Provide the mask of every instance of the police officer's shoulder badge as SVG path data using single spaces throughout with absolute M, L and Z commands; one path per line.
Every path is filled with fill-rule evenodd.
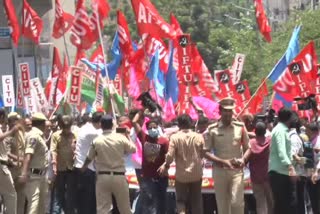
M 33 137 L 29 139 L 29 143 L 31 147 L 35 147 L 37 143 L 37 139 Z

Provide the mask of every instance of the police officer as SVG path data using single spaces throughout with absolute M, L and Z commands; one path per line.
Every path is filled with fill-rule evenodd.
M 19 130 L 19 126 L 14 126 L 13 128 L 3 134 L 1 129 L 0 132 L 0 194 L 3 198 L 3 201 L 5 208 L 7 214 L 16 214 L 17 212 L 17 198 L 13 180 L 11 174 L 11 173 L 8 168 L 8 160 L 7 149 L 4 141 L 3 141 L 5 138 L 14 134 Z M 3 125 L 6 118 L 5 110 L 4 109 L 0 109 L 0 124 Z
M 87 159 L 86 159 L 81 171 L 84 171 L 92 160 L 96 161 L 97 178 L 96 185 L 97 214 L 102 214 L 109 213 L 112 208 L 112 193 L 115 197 L 116 201 L 119 210 L 121 214 L 131 214 L 128 184 L 125 175 L 125 165 L 124 156 L 127 154 L 136 152 L 136 147 L 127 137 L 122 134 L 113 132 L 112 130 L 113 126 L 113 117 L 106 115 L 101 118 L 101 127 L 103 131 L 103 134 L 98 136 L 93 142 L 90 148 Z
M 47 192 L 47 183 L 46 178 L 47 160 L 48 154 L 47 156 L 48 149 L 44 137 L 45 121 L 48 119 L 41 113 L 34 113 L 32 116 L 32 128 L 30 132 L 26 136 L 26 146 L 23 164 L 21 175 L 19 177 L 19 184 L 25 184 L 25 195 L 27 199 L 27 204 L 28 204 L 26 212 L 28 214 L 45 214 L 45 199 Z
M 244 124 L 233 119 L 233 110 L 235 107 L 235 101 L 231 98 L 224 98 L 219 102 L 221 118 L 218 122 L 209 126 L 205 136 L 205 157 L 214 162 L 214 167 L 213 176 L 215 184 L 215 190 L 218 209 L 218 213 L 227 214 L 244 214 L 244 193 L 243 168 L 250 152 L 249 145 L 249 137 Z M 213 154 L 210 152 L 213 150 Z
M 5 138 L 4 141 L 8 148 L 9 165 L 9 169 L 12 175 L 12 177 L 16 185 L 15 185 L 17 196 L 17 213 L 20 214 L 24 214 L 25 203 L 26 201 L 23 188 L 16 183 L 19 175 L 21 174 L 21 169 L 23 161 L 25 149 L 25 145 L 24 132 L 20 130 L 13 135 Z M 8 125 L 9 129 L 11 129 L 20 122 L 21 118 L 19 114 L 15 112 L 12 112 L 8 114 Z

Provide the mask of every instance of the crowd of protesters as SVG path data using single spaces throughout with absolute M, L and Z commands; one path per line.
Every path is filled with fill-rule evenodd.
M 67 115 L 56 115 L 48 120 L 42 113 L 37 113 L 25 118 L 14 112 L 7 114 L 4 109 L 0 109 L 0 193 L 5 214 L 60 214 L 102 214 L 119 212 L 121 214 L 165 214 L 167 205 L 168 171 L 173 162 L 175 163 L 175 190 L 176 212 L 180 214 L 192 214 L 213 213 L 213 210 L 204 210 L 202 196 L 202 180 L 204 163 L 212 163 L 215 198 L 219 214 L 244 214 L 244 166 L 250 169 L 251 184 L 256 203 L 257 214 L 305 214 L 311 210 L 315 214 L 320 214 L 320 147 L 319 126 L 317 121 L 310 121 L 299 117 L 297 113 L 283 107 L 277 114 L 261 115 L 244 115 L 238 119 L 233 114 L 235 104 L 233 99 L 225 98 L 219 102 L 221 118 L 217 121 L 210 121 L 200 111 L 198 120 L 194 122 L 188 114 L 181 115 L 171 123 L 162 123 L 160 116 L 155 116 L 146 109 L 133 109 L 127 115 L 114 118 L 101 111 L 83 115 L 79 121 Z M 134 167 L 139 185 L 139 196 L 133 209 L 129 194 L 129 188 L 125 174 L 127 166 Z M 139 151 L 137 143 L 141 144 L 142 165 L 133 162 L 132 156 Z

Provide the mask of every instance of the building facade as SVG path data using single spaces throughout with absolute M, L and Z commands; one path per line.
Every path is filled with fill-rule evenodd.
M 30 67 L 30 78 L 39 77 L 44 87 L 44 84 L 51 70 L 53 47 L 57 47 L 60 52 L 60 56 L 62 61 L 66 48 L 67 48 L 71 59 L 73 59 L 75 55 L 75 48 L 69 43 L 69 33 L 66 34 L 66 40 L 67 46 L 65 47 L 63 39 L 55 39 L 51 36 L 55 13 L 55 0 L 27 0 L 30 5 L 43 20 L 43 30 L 40 39 L 40 43 L 37 45 L 26 38 L 20 37 L 18 48 L 13 46 L 10 37 L 0 37 L 0 63 L 1 67 L 0 71 L 0 75 L 14 75 L 14 79 L 17 79 L 19 74 L 17 68 L 18 63 L 24 62 L 28 62 Z M 74 14 L 75 8 L 75 2 L 72 0 L 60 0 L 60 4 L 65 11 Z M 8 27 L 7 23 L 7 19 L 4 12 L 3 4 L 3 0 L 0 0 L 0 29 L 4 30 Z M 19 20 L 22 20 L 22 14 L 23 0 L 11 0 L 14 4 L 16 13 Z M 2 87 L 0 87 L 0 91 L 2 95 Z

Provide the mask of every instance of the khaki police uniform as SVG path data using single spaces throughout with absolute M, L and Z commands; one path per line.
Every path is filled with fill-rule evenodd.
M 9 162 L 11 163 L 9 167 L 9 169 L 12 175 L 13 180 L 16 184 L 17 179 L 20 174 L 21 176 L 22 162 L 24 156 L 25 148 L 25 143 L 24 134 L 22 131 L 18 131 L 12 136 L 5 138 L 4 141 L 7 146 L 8 150 L 9 153 L 15 155 L 18 159 L 20 161 L 14 160 L 10 160 Z M 24 189 L 23 187 L 19 185 L 15 185 L 17 196 L 17 213 L 20 214 L 24 214 L 24 210 L 26 199 L 24 193 Z
M 104 131 L 104 133 L 96 138 L 91 146 L 87 157 L 91 160 L 95 160 L 97 172 L 96 190 L 97 208 L 97 214 L 105 214 L 110 212 L 112 208 L 112 194 L 114 195 L 117 203 L 118 208 L 121 214 L 131 214 L 130 202 L 129 197 L 129 189 L 127 181 L 125 175 L 125 164 L 124 157 L 126 154 L 133 153 L 136 151 L 135 145 L 127 139 L 123 134 L 115 133 L 111 131 Z
M 220 121 L 209 126 L 206 134 L 205 135 L 205 150 L 214 151 L 214 155 L 222 159 L 227 159 L 242 158 L 243 154 L 249 147 L 249 138 L 247 132 L 243 123 L 236 121 L 232 121 L 228 127 L 224 126 L 222 122 Z M 220 165 L 214 164 L 213 176 L 218 212 L 224 214 L 244 214 L 244 190 L 243 169 L 227 169 Z M 228 109 L 234 109 L 234 103 L 230 101 L 230 97 L 226 99 L 221 101 L 220 102 L 221 107 Z
M 47 193 L 46 168 L 48 164 L 47 160 L 48 154 L 47 156 L 48 150 L 44 137 L 44 133 L 40 129 L 33 127 L 31 131 L 26 135 L 26 144 L 25 155 L 30 154 L 32 155 L 29 167 L 28 181 L 26 182 L 25 189 L 25 193 L 27 200 L 27 214 L 45 214 L 45 201 Z M 44 115 L 38 115 L 37 113 L 33 116 L 32 120 L 44 120 L 46 119 Z
M 12 135 L 5 138 L 4 141 L 7 146 L 8 150 L 8 154 L 11 154 L 17 157 L 18 160 L 10 158 L 10 156 L 8 157 L 9 159 L 9 169 L 12 175 L 13 180 L 15 184 L 15 187 L 17 195 L 17 214 L 24 214 L 24 210 L 26 201 L 26 199 L 24 195 L 24 190 L 23 186 L 19 185 L 17 185 L 17 181 L 18 177 L 21 173 L 21 170 L 24 156 L 25 148 L 25 143 L 24 132 L 20 130 Z M 20 115 L 16 112 L 10 112 L 8 115 L 8 119 L 14 118 L 15 120 L 19 120 L 21 119 Z
M 10 214 L 16 214 L 17 212 L 17 197 L 15 188 L 11 173 L 9 170 L 7 165 L 8 163 L 7 149 L 4 141 L 3 141 L 1 142 L 0 143 L 0 195 L 2 196 L 6 211 L 5 213 Z M 2 134 L 2 132 L 0 129 L 0 134 Z

